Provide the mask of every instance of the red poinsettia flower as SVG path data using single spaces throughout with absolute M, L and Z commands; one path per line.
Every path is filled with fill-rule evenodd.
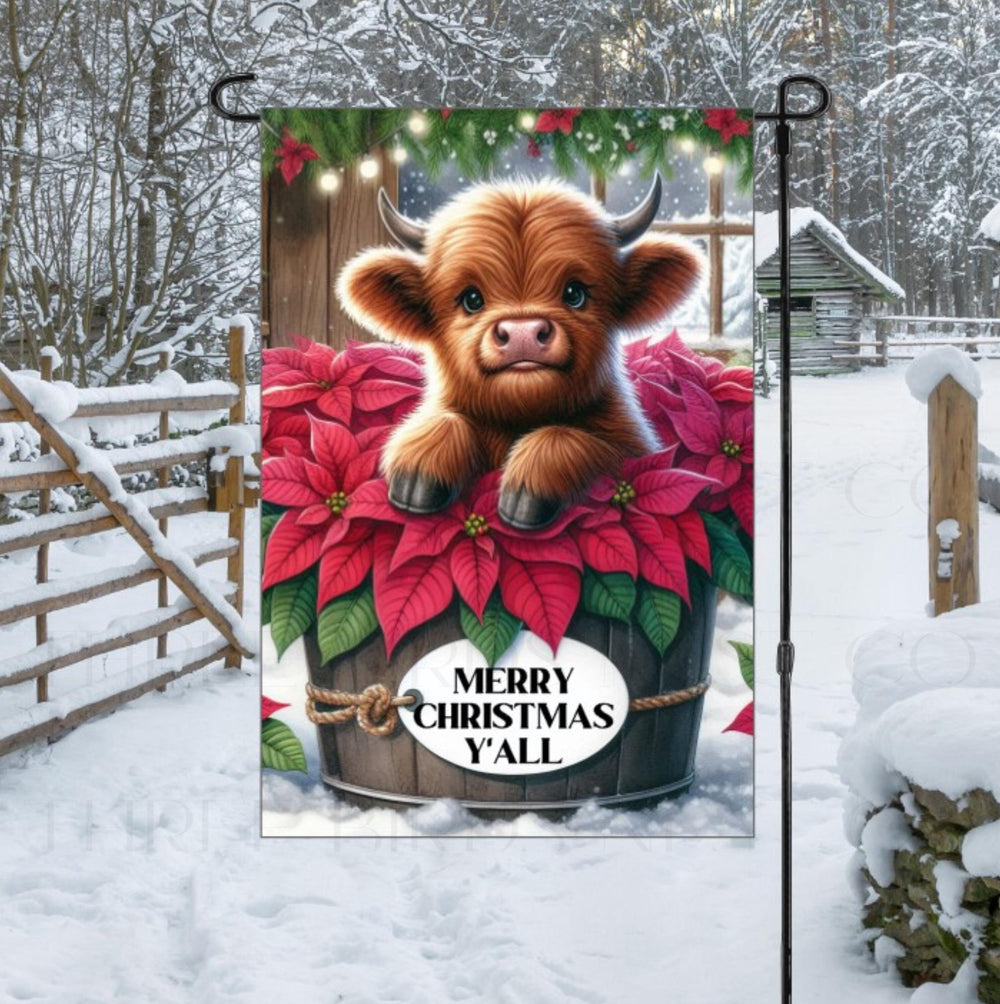
M 320 609 L 331 597 L 359 585 L 371 567 L 371 534 L 367 527 L 352 528 L 343 515 L 351 506 L 352 494 L 375 474 L 378 461 L 378 449 L 362 449 L 362 444 L 342 425 L 310 417 L 310 456 L 286 456 L 269 459 L 263 463 L 262 482 L 264 500 L 287 507 L 269 537 L 265 558 L 262 589 L 299 574 L 320 560 Z
M 308 408 L 357 430 L 377 425 L 394 424 L 415 408 L 422 394 L 423 374 L 415 354 L 391 346 L 374 343 L 352 343 L 341 353 L 326 345 L 304 341 L 301 349 L 265 349 L 262 379 L 262 402 L 264 410 Z
M 642 457 L 626 460 L 620 479 L 603 478 L 590 491 L 591 498 L 620 510 L 622 526 L 632 540 L 635 550 L 635 570 L 644 578 L 655 585 L 675 592 L 690 604 L 686 560 L 691 559 L 707 571 L 711 570 L 710 548 L 702 520 L 690 507 L 697 497 L 716 485 L 713 480 L 697 473 L 673 467 L 675 447 Z M 581 542 L 580 547 L 591 556 L 608 538 L 608 529 L 604 525 L 593 547 L 583 539 L 589 529 L 583 519 L 576 535 Z M 609 555 L 607 570 L 631 570 L 631 558 L 621 536 L 616 540 L 626 568 L 613 568 Z
M 275 156 L 280 164 L 280 170 L 286 184 L 290 183 L 302 170 L 306 161 L 317 160 L 319 155 L 308 143 L 296 141 L 286 126 L 282 134 L 282 142 L 275 152 Z
M 681 460 L 679 466 L 705 474 L 718 484 L 709 494 L 718 494 L 732 487 L 740 478 L 746 466 L 753 464 L 752 406 L 736 403 L 718 402 L 706 391 L 691 382 L 682 382 L 679 387 L 682 406 L 671 411 L 671 420 L 681 442 L 691 454 Z
M 527 142 L 527 152 L 530 157 L 535 158 L 539 158 L 541 155 L 541 149 L 537 141 L 530 137 Z
M 441 108 L 440 113 L 442 118 L 445 122 L 449 118 L 453 110 L 449 108 Z
M 563 531 L 577 519 L 589 514 L 583 506 L 571 506 L 544 530 L 520 531 L 505 524 L 498 515 L 500 471 L 494 471 L 481 478 L 451 506 L 439 513 L 415 517 L 398 511 L 389 503 L 384 482 L 370 482 L 357 493 L 352 504 L 352 517 L 381 521 L 377 533 L 374 584 L 376 606 L 390 652 L 401 637 L 419 621 L 411 620 L 418 610 L 405 596 L 418 580 L 432 587 L 423 614 L 431 607 L 437 612 L 450 602 L 452 585 L 478 618 L 497 584 L 506 609 L 520 618 L 555 651 L 577 606 L 583 561 L 574 540 Z M 397 524 L 392 534 L 378 535 L 385 523 Z M 443 569 L 446 576 L 439 576 L 433 569 Z M 383 611 L 390 621 L 386 629 Z
M 261 699 L 261 721 L 265 720 L 275 713 L 283 708 L 290 706 L 288 703 L 277 702 L 262 694 Z
M 558 130 L 568 136 L 572 131 L 574 121 L 581 111 L 578 107 L 570 109 L 556 109 L 543 111 L 538 117 L 535 127 L 535 131 L 541 133 L 552 133 Z
M 704 117 L 704 124 L 718 131 L 724 144 L 728 144 L 734 135 L 746 135 L 750 133 L 751 123 L 747 120 L 740 118 L 736 108 L 714 108 L 705 110 Z
M 261 431 L 262 455 L 264 459 L 289 455 L 303 456 L 308 452 L 310 433 L 309 419 L 306 413 L 264 408 L 261 415 Z
M 727 732 L 731 731 L 738 732 L 752 736 L 754 733 L 754 702 L 750 701 L 747 705 L 744 706 L 734 719 L 722 732 Z

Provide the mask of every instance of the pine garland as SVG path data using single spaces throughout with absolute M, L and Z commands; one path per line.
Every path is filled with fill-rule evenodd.
M 739 187 L 747 191 L 753 180 L 752 111 L 729 109 L 450 109 L 418 111 L 382 108 L 339 110 L 284 108 L 264 111 L 263 168 L 266 175 L 282 163 L 283 151 L 295 145 L 313 151 L 317 158 L 297 163 L 293 176 L 301 170 L 310 178 L 332 168 L 342 168 L 382 145 L 401 148 L 434 179 L 448 161 L 454 161 L 462 172 L 475 179 L 489 176 L 505 152 L 517 146 L 535 157 L 550 151 L 555 169 L 563 176 L 572 176 L 581 166 L 603 180 L 631 161 L 646 178 L 657 168 L 669 178 L 672 163 L 690 142 L 737 166 Z

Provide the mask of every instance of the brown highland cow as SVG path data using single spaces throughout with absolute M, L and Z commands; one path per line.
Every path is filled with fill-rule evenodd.
M 658 209 L 663 185 L 657 175 L 644 202 L 623 217 L 610 217 L 597 202 L 557 182 L 486 183 L 464 190 L 425 223 L 403 217 L 380 191 L 379 206 L 386 228 L 406 249 L 375 248 L 361 252 L 342 270 L 337 289 L 342 305 L 355 320 L 382 337 L 420 347 L 427 357 L 428 387 L 423 403 L 391 436 L 382 457 L 391 503 L 409 512 L 430 513 L 448 506 L 477 473 L 503 466 L 499 514 L 508 524 L 524 529 L 543 527 L 599 474 L 615 474 L 624 458 L 657 449 L 655 437 L 645 424 L 624 373 L 616 332 L 659 321 L 689 293 L 700 272 L 700 256 L 686 244 L 666 236 L 645 234 Z

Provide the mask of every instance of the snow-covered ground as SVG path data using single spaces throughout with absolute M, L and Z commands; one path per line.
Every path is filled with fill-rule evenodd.
M 565 838 L 538 840 L 436 837 L 433 811 L 418 824 L 431 837 L 385 840 L 259 840 L 258 697 L 256 675 L 216 669 L 193 675 L 47 747 L 16 753 L 0 761 L 0 959 L 0 1001 L 83 1002 L 397 1002 L 486 1001 L 500 1004 L 669 1000 L 717 1004 L 778 999 L 778 759 L 777 688 L 772 666 L 777 626 L 777 398 L 758 407 L 758 546 L 756 839 Z M 836 750 L 856 714 L 849 681 L 850 655 L 858 640 L 889 617 L 919 615 L 926 599 L 924 484 L 925 409 L 909 395 L 900 366 L 853 375 L 796 379 L 795 672 L 795 1001 L 836 1004 L 852 998 L 870 1004 L 970 1000 L 927 986 L 911 996 L 891 975 L 877 972 L 859 938 L 856 907 L 844 876 L 853 850 L 843 836 Z M 982 362 L 981 439 L 996 450 L 1000 442 L 1000 362 Z M 1000 553 L 1000 515 L 983 510 L 982 554 Z M 983 561 L 982 596 L 1000 597 L 1000 567 Z

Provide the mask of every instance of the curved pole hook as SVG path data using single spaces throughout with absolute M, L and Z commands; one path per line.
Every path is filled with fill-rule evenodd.
M 823 115 L 828 111 L 832 99 L 830 90 L 825 83 L 812 75 L 804 74 L 796 74 L 785 77 L 780 81 L 778 89 L 778 110 L 774 112 L 760 112 L 755 115 L 757 119 L 784 122 L 809 120 Z M 788 111 L 788 93 L 794 84 L 806 84 L 819 94 L 818 102 L 812 107 L 804 111 Z
M 253 82 L 257 81 L 257 75 L 252 72 L 222 75 L 212 85 L 209 95 L 209 104 L 213 111 L 220 116 L 231 121 L 245 123 L 261 123 L 261 117 L 259 113 L 243 113 L 231 111 L 222 102 L 222 94 L 229 87 L 237 84 Z

